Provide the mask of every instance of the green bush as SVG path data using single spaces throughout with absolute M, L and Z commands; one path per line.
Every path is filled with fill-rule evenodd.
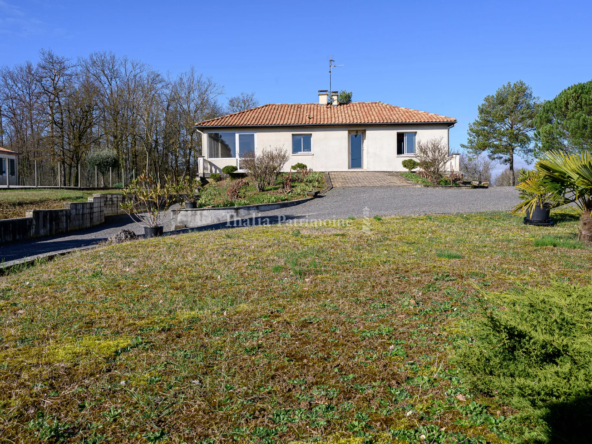
M 415 169 L 419 166 L 419 163 L 413 159 L 407 159 L 402 162 L 402 166 L 408 170 L 410 172 Z
M 296 171 L 299 170 L 306 170 L 308 166 L 302 163 L 298 163 L 292 166 L 291 165 L 291 169 Z
M 231 175 L 237 171 L 237 167 L 233 165 L 228 165 L 222 168 L 222 172 L 227 175 Z
M 499 296 L 504 309 L 489 309 L 468 333 L 470 341 L 463 345 L 459 353 L 459 363 L 469 384 L 478 390 L 493 396 L 501 395 L 507 397 L 514 406 L 523 410 L 524 415 L 537 424 L 539 436 L 535 442 L 583 442 L 592 410 L 592 286 L 580 287 L 559 283 L 545 289 L 528 289 L 521 294 Z
M 210 179 L 216 182 L 218 182 L 222 180 L 222 176 L 220 174 L 216 173 L 211 173 L 209 177 Z
M 93 171 L 97 171 L 104 177 L 111 172 L 116 171 L 119 166 L 119 159 L 116 151 L 111 149 L 102 149 L 104 150 L 93 151 L 87 154 L 86 161 L 89 168 Z

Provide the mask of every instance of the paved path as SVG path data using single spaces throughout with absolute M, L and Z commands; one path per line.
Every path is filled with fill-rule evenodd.
M 392 172 L 386 172 L 351 171 L 347 172 L 333 172 L 329 173 L 333 187 L 372 187 L 395 186 L 403 186 L 407 187 L 414 186 L 397 174 Z
M 362 217 L 400 215 L 446 214 L 509 210 L 519 202 L 517 191 L 511 187 L 502 187 L 486 189 L 454 189 L 403 187 L 389 186 L 391 187 L 334 188 L 326 195 L 299 205 L 259 214 L 259 226 L 265 218 L 269 224 L 282 223 L 291 220 L 307 221 L 333 219 L 345 219 L 349 217 Z M 67 234 L 43 238 L 0 246 L 0 261 L 7 262 L 45 253 L 57 252 L 96 244 L 105 241 L 112 235 L 124 228 L 133 230 L 138 234 L 143 233 L 143 228 L 136 224 L 127 216 L 110 217 L 108 223 L 100 226 Z M 196 229 L 181 230 L 174 233 L 181 234 L 190 231 L 199 231 L 229 228 L 225 222 Z

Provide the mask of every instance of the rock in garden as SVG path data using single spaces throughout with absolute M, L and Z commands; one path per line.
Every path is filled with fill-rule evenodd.
M 133 231 L 125 229 L 123 229 L 109 238 L 108 241 L 109 243 L 116 244 L 127 242 L 138 239 L 138 237 Z

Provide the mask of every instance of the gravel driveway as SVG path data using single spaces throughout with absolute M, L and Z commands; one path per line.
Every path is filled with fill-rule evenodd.
M 485 189 L 452 189 L 409 187 L 371 187 L 353 188 L 334 188 L 325 195 L 300 205 L 263 213 L 260 217 L 268 219 L 270 223 L 280 223 L 290 219 L 309 220 L 342 219 L 350 217 L 370 217 L 375 216 L 468 213 L 491 211 L 507 211 L 519 202 L 518 193 L 513 187 L 504 187 Z M 124 228 L 133 230 L 138 234 L 143 233 L 143 228 L 131 221 L 128 216 L 110 217 L 108 223 L 91 229 L 76 231 L 68 234 L 43 238 L 0 246 L 0 261 L 7 262 L 41 254 L 56 252 L 92 245 L 105 241 L 112 235 Z M 225 223 L 191 230 L 196 231 L 227 228 Z M 176 233 L 188 232 L 182 230 Z
M 333 188 L 327 195 L 300 205 L 264 213 L 267 215 L 304 216 L 314 219 L 323 219 L 374 216 L 414 215 L 467 213 L 509 210 L 519 202 L 518 192 L 512 187 L 495 187 L 487 189 L 457 189 L 410 187 L 363 187 L 358 188 Z

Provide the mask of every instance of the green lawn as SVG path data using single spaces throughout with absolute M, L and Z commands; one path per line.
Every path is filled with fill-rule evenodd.
M 21 217 L 25 217 L 26 211 L 37 209 L 62 209 L 65 202 L 81 202 L 85 201 L 95 193 L 101 193 L 118 194 L 123 192 L 120 190 L 106 190 L 102 189 L 85 191 L 58 189 L 2 189 L 0 192 L 0 219 L 4 219 Z
M 314 227 L 277 226 L 207 232 L 130 243 L 64 257 L 0 279 L 0 435 L 5 441 L 148 442 L 184 442 L 188 443 L 325 441 L 349 443 L 396 442 L 504 442 L 526 434 L 530 425 L 511 420 L 516 413 L 499 399 L 484 397 L 467 389 L 450 357 L 477 313 L 479 294 L 518 290 L 525 285 L 544 286 L 555 280 L 591 284 L 592 249 L 554 247 L 548 236 L 573 240 L 578 223 L 565 214 L 554 228 L 524 226 L 520 218 L 495 212 L 489 214 L 383 218 L 343 221 L 348 226 Z

